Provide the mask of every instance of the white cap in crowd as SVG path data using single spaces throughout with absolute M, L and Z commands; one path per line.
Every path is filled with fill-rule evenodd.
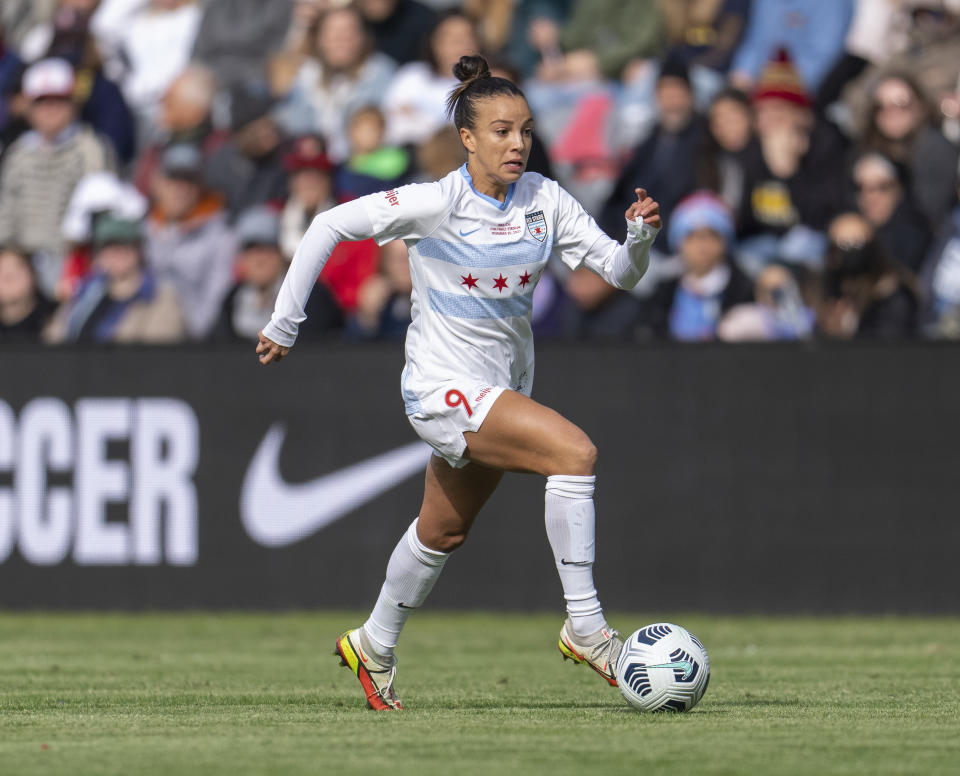
M 64 59 L 51 58 L 39 61 L 28 68 L 25 72 L 23 78 L 23 94 L 30 99 L 37 99 L 43 97 L 71 97 L 74 89 L 74 71 L 71 65 Z
M 148 209 L 148 203 L 145 197 L 129 182 L 119 179 L 114 173 L 106 171 L 99 171 L 88 174 L 80 180 L 73 192 L 62 222 L 62 235 L 67 241 L 75 243 L 86 243 L 90 241 L 92 224 L 95 214 L 107 212 L 122 219 L 138 221 L 145 217 Z

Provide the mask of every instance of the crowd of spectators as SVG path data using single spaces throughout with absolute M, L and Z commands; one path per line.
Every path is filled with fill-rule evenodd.
M 277 0 L 6 0 L 0 8 L 0 341 L 113 342 L 251 341 L 268 319 L 286 268 L 314 215 L 344 201 L 409 182 L 437 179 L 464 163 L 464 151 L 443 110 L 458 57 L 480 52 L 525 90 L 537 123 L 529 169 L 557 178 L 615 239 L 624 238 L 624 212 L 639 185 L 659 200 L 664 220 L 647 275 L 633 292 L 617 291 L 588 271 L 549 266 L 534 296 L 534 328 L 540 337 L 733 341 L 829 338 L 960 338 L 960 0 Z M 402 338 L 410 315 L 410 279 L 404 244 L 341 243 L 318 280 L 301 338 L 362 340 Z

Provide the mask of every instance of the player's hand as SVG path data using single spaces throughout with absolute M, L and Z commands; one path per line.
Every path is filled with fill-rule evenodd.
M 638 200 L 630 205 L 625 214 L 626 218 L 631 221 L 636 221 L 638 216 L 642 217 L 643 222 L 655 228 L 660 228 L 662 224 L 661 218 L 659 212 L 659 203 L 648 196 L 646 190 L 642 188 L 636 188 L 635 192 Z
M 259 342 L 256 347 L 256 351 L 259 360 L 262 365 L 267 365 L 275 361 L 279 362 L 288 353 L 291 348 L 280 345 L 265 337 L 262 331 L 258 333 Z

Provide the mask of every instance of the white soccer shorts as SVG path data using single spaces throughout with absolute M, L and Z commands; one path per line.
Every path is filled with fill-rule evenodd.
M 419 396 L 420 410 L 407 417 L 418 436 L 434 448 L 434 452 L 455 468 L 461 468 L 469 464 L 469 459 L 463 457 L 467 445 L 463 432 L 479 430 L 495 401 L 508 388 L 458 379 L 441 382 L 437 388 L 428 394 Z

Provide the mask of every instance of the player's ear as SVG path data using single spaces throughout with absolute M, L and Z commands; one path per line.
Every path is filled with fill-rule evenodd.
M 476 146 L 475 141 L 469 128 L 465 127 L 461 127 L 459 131 L 461 140 L 463 144 L 469 152 L 474 153 L 476 152 Z

